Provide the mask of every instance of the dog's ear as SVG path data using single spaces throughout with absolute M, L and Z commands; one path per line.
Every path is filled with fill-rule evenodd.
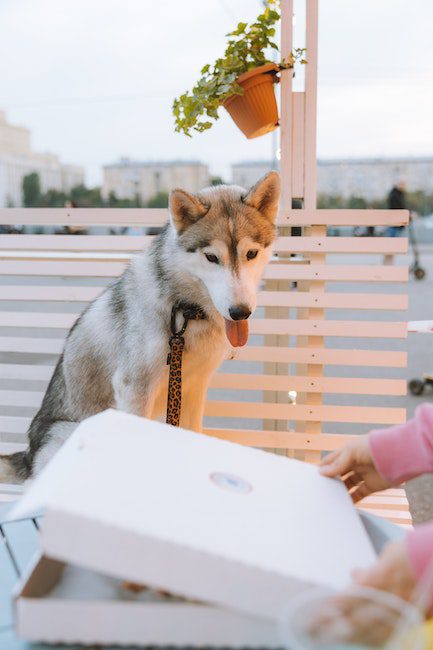
M 249 191 L 247 195 L 244 199 L 244 203 L 255 208 L 274 223 L 278 212 L 278 205 L 280 193 L 280 180 L 279 175 L 276 171 L 271 171 L 259 180 Z
M 170 193 L 169 202 L 169 207 L 172 221 L 177 231 L 182 232 L 189 226 L 203 217 L 209 211 L 209 205 L 203 203 L 199 197 L 180 189 L 175 189 Z

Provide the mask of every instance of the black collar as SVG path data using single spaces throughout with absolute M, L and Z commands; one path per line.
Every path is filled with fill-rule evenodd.
M 197 320 L 206 319 L 206 314 L 202 308 L 198 305 L 193 303 L 189 303 L 185 301 L 178 301 L 173 306 L 171 313 L 171 330 L 172 336 L 179 337 L 183 335 L 190 320 Z M 178 313 L 181 313 L 183 317 L 183 323 L 179 330 L 177 324 L 177 317 Z

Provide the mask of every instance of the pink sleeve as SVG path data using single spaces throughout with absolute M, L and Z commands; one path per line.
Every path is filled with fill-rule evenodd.
M 410 563 L 415 579 L 419 584 L 424 578 L 429 596 L 429 604 L 431 610 L 433 607 L 433 522 L 420 525 L 406 535 L 406 546 Z
M 415 418 L 403 425 L 399 425 L 383 430 L 372 431 L 369 436 L 369 443 L 374 463 L 379 473 L 393 485 L 398 485 L 410 479 L 425 473 L 433 473 L 433 405 L 423 404 L 416 409 Z

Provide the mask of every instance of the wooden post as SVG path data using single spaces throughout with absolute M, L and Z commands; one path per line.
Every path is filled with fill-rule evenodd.
M 292 75 L 282 73 L 281 90 L 281 115 L 280 119 L 281 133 L 281 176 L 282 184 L 280 230 L 282 235 L 286 216 L 292 206 L 293 178 L 298 189 L 302 185 L 303 209 L 316 209 L 317 176 L 316 143 L 317 86 L 318 25 L 318 0 L 306 0 L 306 32 L 307 64 L 305 74 L 305 90 L 302 98 L 292 93 Z M 287 58 L 292 48 L 292 29 L 293 2 L 282 0 L 281 37 L 281 50 L 282 58 Z M 319 377 L 323 375 L 323 365 L 302 365 L 296 366 L 296 374 L 310 377 Z M 324 347 L 324 337 L 297 336 L 296 343 L 298 347 Z M 325 316 L 324 309 L 318 308 L 297 309 L 297 318 L 320 320 Z M 298 283 L 298 291 L 315 291 L 319 293 L 325 290 L 325 281 L 306 281 Z M 305 393 L 298 394 L 297 403 L 320 405 L 323 401 L 321 393 Z M 321 423 L 316 421 L 296 423 L 296 430 L 314 434 L 321 432 Z M 304 229 L 303 236 L 326 236 L 326 226 L 313 226 Z M 322 253 L 309 253 L 305 263 L 325 263 L 326 255 Z M 305 452 L 305 458 L 316 463 L 319 458 L 318 452 Z M 280 363 L 273 372 L 287 372 L 287 367 L 282 369 Z M 294 155 L 294 150 L 299 151 L 300 144 L 303 149 L 303 155 Z M 287 344 L 287 340 L 278 344 Z M 287 290 L 287 286 L 281 288 Z
M 280 145 L 281 155 L 280 170 L 282 183 L 280 205 L 280 210 L 283 215 L 289 210 L 291 210 L 292 192 L 292 115 L 293 111 L 292 100 L 292 71 L 288 70 L 281 73 L 280 96 Z M 293 46 L 293 0 L 281 0 L 281 58 L 284 59 L 288 58 Z
M 307 60 L 305 83 L 305 123 L 304 176 L 304 209 L 316 209 L 317 185 L 317 156 L 316 152 L 317 116 L 317 79 L 318 57 L 318 0 L 306 0 L 306 38 Z M 306 319 L 321 320 L 325 318 L 325 310 L 321 308 L 311 308 L 300 311 L 297 317 Z M 302 347 L 324 347 L 324 337 L 298 337 L 297 344 Z M 299 369 L 300 373 L 308 377 L 323 377 L 323 365 L 307 365 Z M 324 237 L 327 233 L 327 226 L 312 226 L 304 229 L 304 236 Z M 320 393 L 306 393 L 303 397 L 303 402 L 308 405 L 322 405 L 324 396 Z M 302 290 L 306 291 L 325 292 L 325 281 L 313 281 L 303 284 Z M 304 433 L 319 434 L 322 430 L 322 423 L 315 421 L 307 421 L 303 427 Z M 326 263 L 326 254 L 320 253 L 309 253 L 310 263 L 322 264 Z M 305 452 L 304 459 L 313 462 L 318 462 L 320 458 L 320 452 Z
M 292 116 L 293 112 L 292 99 L 292 70 L 281 71 L 280 96 L 280 149 L 281 153 L 280 170 L 281 182 L 280 214 L 284 214 L 291 209 L 292 195 Z M 293 37 L 293 0 L 281 0 L 281 59 L 288 58 L 292 49 Z M 265 373 L 276 375 L 287 375 L 290 367 L 286 364 L 274 363 L 265 363 Z M 273 403 L 288 403 L 288 397 L 285 393 L 265 391 L 263 401 Z M 267 280 L 266 289 L 270 291 L 288 291 L 291 284 L 286 280 Z M 278 318 L 282 316 L 288 318 L 290 310 L 280 307 L 267 307 L 265 311 L 265 318 Z M 274 336 L 265 336 L 265 345 L 283 347 L 287 347 L 289 340 L 287 336 Z M 265 420 L 264 430 L 287 430 L 287 423 L 281 420 Z M 290 228 L 279 227 L 279 235 L 290 234 Z M 286 450 L 281 450 L 274 449 L 275 453 L 286 454 Z

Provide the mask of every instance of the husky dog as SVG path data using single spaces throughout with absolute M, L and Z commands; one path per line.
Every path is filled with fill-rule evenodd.
M 271 171 L 248 191 L 236 186 L 207 187 L 195 196 L 177 188 L 171 192 L 169 204 L 170 220 L 146 252 L 135 257 L 124 273 L 87 307 L 71 329 L 38 413 L 34 417 L 28 432 L 29 445 L 26 451 L 0 457 L 0 481 L 23 481 L 39 472 L 81 420 L 111 407 L 153 419 L 161 418 L 165 414 L 168 382 L 167 354 L 169 347 L 171 311 L 175 303 L 200 307 L 206 318 L 190 321 L 186 330 L 183 362 L 181 427 L 201 431 L 205 398 L 210 379 L 232 346 L 244 346 L 248 338 L 248 318 L 255 309 L 257 288 L 264 268 L 271 254 L 279 196 L 279 175 Z

